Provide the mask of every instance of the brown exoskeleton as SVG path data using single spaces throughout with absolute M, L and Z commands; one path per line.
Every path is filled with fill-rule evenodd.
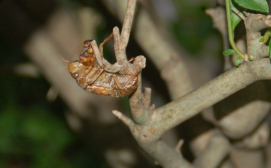
M 79 86 L 87 91 L 95 93 L 101 95 L 109 95 L 113 97 L 122 97 L 128 95 L 134 91 L 137 87 L 138 80 L 138 76 L 139 72 L 132 74 L 121 74 L 109 72 L 105 71 L 105 69 L 99 65 L 96 59 L 96 56 L 91 45 L 91 40 L 86 40 L 84 43 L 84 48 L 79 56 L 79 60 L 71 62 L 68 66 L 68 70 L 73 78 L 75 79 Z M 105 39 L 103 43 L 99 46 L 100 52 L 102 52 L 102 46 L 112 37 L 112 33 L 107 39 Z M 129 60 L 130 63 L 133 60 Z

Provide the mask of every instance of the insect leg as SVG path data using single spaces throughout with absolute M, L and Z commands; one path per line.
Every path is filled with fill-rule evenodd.
M 114 80 L 118 88 L 118 89 L 122 89 L 122 87 L 117 78 L 116 74 L 114 74 L 113 77 Z
M 132 92 L 137 86 L 137 84 L 135 83 L 129 86 L 129 83 L 136 78 L 138 74 L 139 74 L 141 70 L 139 71 L 138 71 L 133 75 L 131 77 L 125 84 L 123 87 L 121 84 L 120 84 L 116 74 L 113 75 L 113 78 L 118 89 L 118 93 L 117 91 L 118 96 L 120 96 L 121 97 L 126 95 Z
M 121 97 L 125 96 L 125 90 L 124 92 L 123 88 L 119 82 L 117 78 L 116 74 L 113 75 L 113 81 L 114 79 L 116 86 L 117 84 L 118 90 L 117 91 L 117 95 Z
M 102 57 L 103 59 L 103 45 L 113 37 L 113 33 L 111 33 L 109 37 L 108 37 L 99 45 L 99 49 Z
M 133 62 L 135 60 L 133 56 L 130 60 L 128 60 L 129 63 Z
M 93 56 L 91 61 L 91 65 L 89 65 L 94 67 L 94 65 L 96 58 L 97 57 Z
M 138 74 L 142 71 L 140 70 L 136 72 L 135 73 L 128 81 L 124 86 L 123 88 L 125 88 L 134 78 L 138 76 Z
M 89 81 L 88 80 L 88 85 L 91 85 L 103 74 L 104 70 L 105 69 L 99 69 L 101 70 L 96 70 L 93 75 L 88 77 Z
M 83 57 L 83 56 L 88 49 L 89 48 L 84 48 L 80 54 L 79 58 L 82 59 Z
M 87 71 L 89 72 L 87 72 L 82 75 L 81 76 L 81 77 L 85 77 L 86 76 L 91 72 L 94 67 L 92 65 L 91 68 Z M 85 67 L 83 72 L 86 72 L 84 71 L 88 68 L 86 67 Z
M 118 80 L 115 74 L 114 73 L 113 78 L 118 88 L 121 89 L 125 88 L 132 80 L 134 80 L 135 77 L 139 74 L 141 70 L 136 72 L 135 73 L 132 77 L 131 75 L 131 77 L 125 84 L 124 86 L 121 85 Z

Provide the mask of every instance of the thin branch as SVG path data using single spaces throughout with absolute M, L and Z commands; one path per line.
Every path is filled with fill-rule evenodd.
M 101 54 L 97 44 L 95 40 L 94 39 L 91 43 L 91 45 L 93 48 L 97 61 L 101 68 L 104 68 L 105 66 L 103 63 L 103 58 Z
M 120 35 L 119 28 L 118 27 L 114 27 L 113 30 L 114 44 L 114 49 L 116 58 L 120 58 L 121 57 L 119 51 L 120 39 Z
M 116 110 L 113 110 L 112 113 L 117 117 L 125 124 L 129 127 L 133 127 L 134 125 L 133 121 L 124 115 L 120 112 Z
M 106 71 L 113 73 L 119 72 L 119 71 L 123 70 L 124 67 L 117 62 L 114 64 L 113 65 L 108 62 L 107 60 L 102 57 L 99 49 L 95 40 L 94 39 L 91 43 L 94 53 L 95 53 L 98 64 L 102 67 L 100 68 L 105 68 Z
M 231 9 L 231 10 L 244 21 L 246 20 L 246 17 L 240 12 L 234 8 Z
M 129 0 L 127 6 L 125 17 L 122 28 L 121 36 L 121 40 L 120 49 L 125 49 L 127 47 L 130 35 L 133 19 L 134 17 L 135 9 L 137 1 L 138 0 Z

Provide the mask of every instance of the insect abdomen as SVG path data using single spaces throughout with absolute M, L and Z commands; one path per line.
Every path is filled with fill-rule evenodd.
M 130 80 L 132 76 L 130 75 L 116 75 L 114 80 L 113 74 L 105 73 L 106 74 L 102 74 L 101 77 L 98 78 L 96 82 L 95 82 L 91 85 L 87 86 L 86 89 L 87 91 L 95 93 L 101 95 L 109 95 L 113 97 L 123 97 L 133 92 L 137 87 L 137 82 L 138 80 L 136 76 L 134 79 Z M 116 83 L 115 78 L 116 80 L 119 80 Z

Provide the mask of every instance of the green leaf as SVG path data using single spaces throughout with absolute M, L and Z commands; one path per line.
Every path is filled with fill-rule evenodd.
M 231 55 L 236 54 L 235 50 L 231 49 L 228 49 L 224 51 L 223 54 L 224 55 Z
M 266 0 L 234 0 L 238 5 L 246 9 L 248 9 L 261 12 L 268 13 L 269 13 L 269 9 L 268 4 Z
M 235 64 L 235 66 L 239 66 L 241 62 L 241 57 L 239 55 L 236 59 Z
M 230 14 L 231 20 L 231 25 L 233 33 L 234 35 L 234 31 L 237 25 L 240 23 L 241 19 L 238 15 L 237 15 L 231 10 Z M 233 9 L 234 9 L 240 12 L 241 14 L 242 9 L 235 3 L 231 1 L 233 0 L 230 0 L 230 8 Z
M 263 42 L 264 40 L 263 36 L 262 38 L 260 38 L 259 42 Z

